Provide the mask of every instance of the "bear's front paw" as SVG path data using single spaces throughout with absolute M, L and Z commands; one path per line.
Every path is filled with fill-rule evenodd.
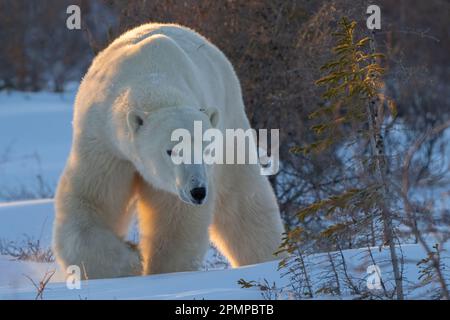
M 129 271 L 125 273 L 128 273 L 132 276 L 142 275 L 143 270 L 142 265 L 142 258 L 137 244 L 127 241 L 126 244 L 128 248 L 129 252 L 128 265 L 126 269 L 130 270 Z

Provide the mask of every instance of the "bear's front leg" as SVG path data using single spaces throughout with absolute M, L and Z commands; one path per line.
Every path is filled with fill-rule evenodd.
M 142 271 L 141 261 L 139 252 L 136 248 L 122 240 L 111 231 L 95 222 L 66 221 L 63 223 L 56 223 L 55 225 L 53 246 L 56 257 L 61 266 L 65 268 L 71 265 L 76 265 L 80 268 L 83 279 L 106 278 L 119 277 L 140 275 Z
M 125 238 L 131 216 L 127 206 L 133 193 L 134 168 L 128 163 L 115 159 L 106 153 L 99 153 L 98 148 L 90 152 L 81 149 L 78 143 L 74 143 L 73 150 L 59 183 L 55 199 L 56 214 L 53 233 L 53 248 L 57 260 L 64 269 L 73 264 L 79 266 L 84 278 L 104 278 L 140 275 L 142 271 L 140 255 L 137 249 L 125 242 Z M 79 160 L 79 154 L 83 154 L 83 161 Z
M 143 274 L 152 274 L 189 271 L 197 271 L 201 266 L 209 246 L 209 239 L 208 228 L 211 222 L 213 210 L 213 200 L 209 199 L 207 203 L 200 206 L 190 205 L 182 202 L 177 196 L 161 191 L 156 190 L 145 183 L 140 187 L 139 194 L 138 208 L 140 231 L 140 246 L 143 259 Z

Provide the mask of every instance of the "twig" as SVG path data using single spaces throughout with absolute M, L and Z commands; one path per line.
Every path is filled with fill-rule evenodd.
M 331 265 L 334 276 L 336 283 L 336 290 L 338 295 L 341 296 L 341 294 L 340 283 L 339 278 L 334 261 L 333 262 L 333 258 L 330 253 L 331 252 L 327 252 L 328 257 L 330 264 Z
M 34 287 L 36 288 L 37 292 L 35 299 L 36 300 L 42 300 L 44 291 L 48 283 L 53 276 L 55 274 L 56 270 L 51 270 L 53 271 L 47 271 L 44 276 L 39 282 L 39 284 L 36 284 L 34 280 L 30 277 L 27 275 L 23 275 L 26 277 L 30 280 Z
M 342 262 L 343 270 L 347 283 L 353 291 L 356 294 L 360 295 L 361 293 L 360 291 L 354 284 L 348 273 L 347 268 L 346 262 L 340 245 L 338 244 L 337 243 L 338 250 L 339 250 Z
M 386 297 L 390 297 L 389 296 L 386 289 L 384 282 L 381 276 L 381 274 L 379 274 L 377 267 L 376 269 L 377 275 L 380 280 L 380 283 L 384 293 Z M 378 265 L 375 260 L 373 256 L 372 252 L 370 248 L 370 246 L 368 246 L 368 250 L 370 258 L 371 258 L 372 264 L 376 266 Z
M 410 34 L 419 36 L 422 38 L 427 38 L 432 40 L 438 43 L 441 41 L 440 39 L 434 36 L 427 34 L 428 33 L 430 29 L 429 28 L 423 31 L 407 30 L 393 30 L 389 31 L 390 32 L 396 33 L 394 32 L 405 34 Z M 379 34 L 386 34 L 387 32 L 379 32 Z

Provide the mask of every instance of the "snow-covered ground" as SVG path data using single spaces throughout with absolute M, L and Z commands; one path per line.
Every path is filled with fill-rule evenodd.
M 62 95 L 43 93 L 24 94 L 20 93 L 0 93 L 0 253 L 11 244 L 13 248 L 28 246 L 27 242 L 38 243 L 40 248 L 45 251 L 50 246 L 54 209 L 52 195 L 70 148 L 72 107 L 75 90 Z M 43 294 L 43 299 L 262 299 L 261 291 L 257 288 L 243 289 L 238 283 L 239 279 L 274 282 L 279 289 L 288 284 L 288 277 L 282 277 L 277 269 L 277 262 L 273 262 L 233 269 L 226 268 L 226 264 L 211 249 L 206 258 L 203 271 L 167 274 L 139 277 L 83 281 L 80 289 L 68 290 L 65 281 L 65 273 L 53 262 L 36 262 L 18 259 L 8 255 L 0 255 L 0 299 L 35 299 L 36 290 L 31 281 L 38 283 L 50 271 L 56 270 Z M 418 245 L 403 245 L 402 250 L 405 261 L 403 273 L 409 298 L 423 298 L 425 291 L 433 288 L 413 290 L 419 281 L 419 269 L 416 264 L 426 255 Z M 367 267 L 373 264 L 367 249 L 356 249 L 343 252 L 348 264 L 348 272 L 364 286 L 367 276 Z M 318 254 L 306 258 L 311 279 L 328 278 L 323 275 L 328 273 L 325 261 L 328 255 Z M 387 248 L 372 248 L 373 257 L 379 266 L 382 277 L 390 272 Z M 130 230 L 130 239 L 136 239 L 135 230 L 132 226 Z M 320 281 L 314 281 L 313 290 L 319 289 Z M 386 279 L 386 286 L 391 285 L 392 280 Z M 444 260 L 448 260 L 448 251 L 445 251 Z M 350 298 L 344 294 L 341 298 Z
M 66 157 L 70 149 L 71 139 L 71 129 L 72 106 L 75 93 L 72 91 L 65 95 L 56 95 L 49 93 L 38 93 L 26 94 L 14 92 L 10 94 L 0 93 L 0 199 L 9 200 L 36 198 L 50 196 L 57 182 L 58 177 L 64 166 Z

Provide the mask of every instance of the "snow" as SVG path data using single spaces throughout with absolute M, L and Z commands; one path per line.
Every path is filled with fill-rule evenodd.
M 138 277 L 82 281 L 81 289 L 68 290 L 65 283 L 60 281 L 65 278 L 60 270 L 56 274 L 56 278 L 51 278 L 54 282 L 49 284 L 44 293 L 44 299 L 144 299 L 257 299 L 261 299 L 260 293 L 256 290 L 243 289 L 236 283 L 241 277 L 250 278 L 256 277 L 268 278 L 273 281 L 280 282 L 279 277 L 274 277 L 275 261 L 263 264 L 235 269 L 198 272 L 185 272 Z M 30 273 L 32 277 L 39 281 L 46 271 L 54 269 L 55 265 L 47 264 L 36 266 L 28 262 L 11 262 L 5 257 L 0 260 L 0 268 L 9 270 L 5 276 L 0 276 L 0 299 L 33 299 L 36 295 L 36 290 L 25 277 L 19 278 L 14 276 L 20 272 L 24 274 Z
M 36 198 L 51 192 L 45 189 L 53 189 L 64 166 L 66 158 L 70 149 L 71 139 L 71 133 L 72 103 L 76 92 L 72 91 L 64 95 L 57 95 L 49 93 L 34 93 L 26 94 L 14 92 L 9 94 L 1 93 L 0 98 L 0 199 L 26 199 L 31 196 Z
M 65 273 L 54 263 L 20 261 L 8 256 L 0 256 L 0 299 L 34 299 L 36 291 L 29 278 L 38 283 L 48 271 L 57 270 L 44 292 L 44 299 L 208 299 L 262 299 L 261 292 L 256 288 L 244 289 L 237 284 L 239 279 L 274 282 L 280 288 L 287 285 L 288 278 L 282 276 L 277 270 L 278 261 L 232 269 L 186 272 L 138 277 L 83 281 L 80 289 L 69 290 L 65 283 Z M 23 201 L 0 204 L 0 237 L 20 241 L 22 234 L 40 240 L 43 247 L 50 245 L 51 223 L 53 216 L 53 200 L 39 200 Z M 355 279 L 360 279 L 365 286 L 366 268 L 372 264 L 367 249 L 355 249 L 344 251 L 349 271 Z M 413 280 L 418 279 L 419 274 L 416 264 L 425 254 L 418 245 L 402 245 L 402 252 L 406 258 L 404 277 Z M 306 258 L 311 278 L 320 279 L 325 271 L 326 254 L 316 254 Z M 371 249 L 382 275 L 390 273 L 390 268 L 387 247 Z M 423 298 L 423 290 L 415 291 L 409 298 Z M 417 280 L 407 286 L 412 292 Z M 392 286 L 392 280 L 386 280 L 386 286 Z M 313 290 L 318 290 L 320 282 L 316 282 Z
M 54 211 L 53 192 L 70 148 L 72 107 L 75 91 L 73 90 L 63 95 L 48 93 L 0 93 L 0 243 L 24 243 L 28 238 L 38 242 L 43 249 L 50 247 Z M 50 271 L 56 270 L 44 292 L 43 299 L 262 299 L 261 291 L 257 288 L 243 289 L 238 283 L 239 279 L 274 282 L 279 289 L 288 285 L 288 278 L 281 275 L 277 269 L 278 261 L 232 269 L 223 269 L 227 264 L 218 260 L 214 251 L 210 250 L 206 258 L 204 271 L 175 273 L 137 277 L 83 281 L 80 289 L 69 290 L 66 285 L 64 271 L 59 269 L 55 262 L 41 262 L 25 261 L 6 255 L 0 255 L 0 299 L 35 299 L 36 291 L 30 279 L 37 283 Z M 409 298 L 423 298 L 432 287 L 415 289 L 418 282 L 419 270 L 416 263 L 426 255 L 417 244 L 409 244 L 401 247 L 405 261 L 404 276 Z M 344 251 L 350 275 L 359 280 L 358 285 L 365 286 L 367 275 L 367 267 L 372 264 L 367 248 Z M 318 289 L 325 274 L 329 274 L 326 264 L 327 254 L 316 254 L 306 258 L 307 267 L 314 282 L 314 290 Z M 370 248 L 387 286 L 392 286 L 391 267 L 388 262 L 388 248 Z M 132 227 L 130 231 L 130 239 L 136 239 L 136 229 Z M 448 260 L 448 247 L 442 258 Z M 352 298 L 344 293 L 340 298 Z
M 42 246 L 49 246 L 51 242 L 51 233 L 54 214 L 53 203 L 53 199 L 41 199 L 39 200 L 35 200 L 1 203 L 0 204 L 0 239 L 8 239 L 9 241 L 20 242 L 26 236 L 41 241 Z

